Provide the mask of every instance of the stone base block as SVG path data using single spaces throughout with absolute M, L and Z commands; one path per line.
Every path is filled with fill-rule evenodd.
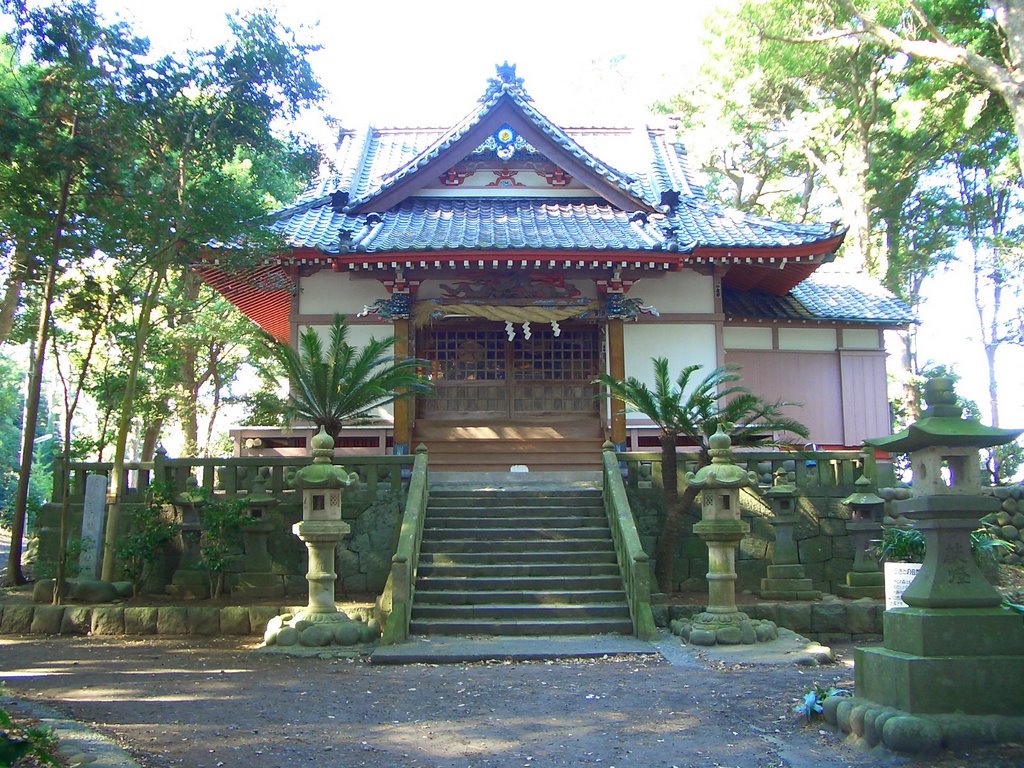
M 855 571 L 851 571 L 846 573 L 846 585 L 852 587 L 884 587 L 884 573 L 877 571 L 859 572 Z
M 167 594 L 179 599 L 205 599 L 210 595 L 209 580 L 205 572 L 192 570 L 180 570 L 174 573 L 171 584 L 166 587 Z
M 926 657 L 967 656 L 1024 656 L 1024 623 L 1019 615 L 1006 608 L 973 608 L 936 610 L 916 608 L 901 608 L 888 611 L 883 615 L 885 642 L 886 649 Z
M 1024 680 L 1024 656 L 971 656 L 924 657 L 883 648 L 868 649 L 858 648 L 855 652 L 855 686 L 858 697 L 912 714 L 1020 715 L 1024 710 L 1024 686 L 1008 684 L 1012 680 Z
M 760 598 L 767 600 L 798 601 L 815 601 L 822 599 L 822 592 L 811 589 L 772 589 L 766 590 L 762 583 L 762 588 L 759 593 Z
M 859 599 L 863 598 L 878 599 L 884 599 L 884 585 L 874 586 L 864 586 L 836 585 L 836 594 L 841 597 L 849 599 Z
M 283 575 L 271 573 L 239 573 L 236 582 L 231 591 L 234 596 L 248 599 L 257 598 L 283 598 L 285 594 Z
M 784 565 L 771 565 L 767 566 L 767 575 L 768 579 L 802 579 L 806 577 L 806 573 L 803 565 L 799 564 L 788 564 Z

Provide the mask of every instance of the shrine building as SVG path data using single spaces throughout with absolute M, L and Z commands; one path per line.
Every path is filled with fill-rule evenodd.
M 668 126 L 632 128 L 561 127 L 540 113 L 512 66 L 505 64 L 466 118 L 447 128 L 376 128 L 342 132 L 333 171 L 318 178 L 292 205 L 272 216 L 272 228 L 284 237 L 290 249 L 259 269 L 235 271 L 221 259 L 199 269 L 204 278 L 270 334 L 293 343 L 305 327 L 328 328 L 335 313 L 347 315 L 353 344 L 392 333 L 398 340 L 396 353 L 426 360 L 435 394 L 397 403 L 370 423 L 343 430 L 338 450 L 405 453 L 423 441 L 430 447 L 431 467 L 485 471 L 520 464 L 536 469 L 598 468 L 603 440 L 634 450 L 656 448 L 657 433 L 643 416 L 612 407 L 592 382 L 600 372 L 651 382 L 653 356 L 668 357 L 673 378 L 685 365 L 739 364 L 744 385 L 763 397 L 804 403 L 790 413 L 808 426 L 815 447 L 859 447 L 864 438 L 890 433 L 883 330 L 905 328 L 912 319 L 906 306 L 865 275 L 839 271 L 832 263 L 846 231 L 833 225 L 783 223 L 725 208 L 709 199 L 693 179 L 685 149 Z M 237 451 L 243 455 L 305 453 L 311 430 L 235 429 Z

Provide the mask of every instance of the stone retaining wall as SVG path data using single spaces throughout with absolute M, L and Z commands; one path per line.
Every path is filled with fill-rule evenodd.
M 882 601 L 864 599 L 849 601 L 836 599 L 817 602 L 762 603 L 738 606 L 739 610 L 747 614 L 753 619 L 770 620 L 803 636 L 825 644 L 832 642 L 867 642 L 881 639 L 884 608 Z M 665 628 L 671 620 L 689 617 L 706 610 L 706 605 L 700 604 L 652 605 L 656 624 Z
M 109 605 L 95 606 L 59 606 L 0 603 L 0 634 L 81 635 L 226 635 L 262 637 L 268 622 L 277 615 L 303 610 L 303 606 L 159 607 Z M 351 618 L 372 619 L 372 606 L 344 609 Z
M 822 489 L 809 488 L 801 492 L 796 503 L 800 521 L 794 532 L 800 563 L 804 566 L 806 577 L 812 578 L 815 589 L 834 594 L 837 586 L 845 583 L 846 573 L 852 568 L 854 557 L 853 539 L 845 527 L 851 516 L 849 510 L 840 503 L 842 497 L 833 493 L 829 495 Z M 750 533 L 740 542 L 736 563 L 737 577 L 737 593 L 756 593 L 766 575 L 774 549 L 774 531 L 768 520 L 772 515 L 771 509 L 758 493 L 745 489 L 741 494 L 742 519 L 750 524 Z M 699 521 L 699 504 L 695 504 L 692 512 L 685 519 L 674 571 L 678 592 L 701 591 L 707 588 L 708 553 L 706 544 L 691 532 L 693 524 Z M 658 487 L 646 489 L 628 489 L 629 499 L 645 551 L 653 558 L 657 534 L 664 511 L 662 492 Z

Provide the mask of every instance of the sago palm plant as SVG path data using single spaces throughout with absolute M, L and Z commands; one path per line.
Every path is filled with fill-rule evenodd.
M 336 438 L 346 421 L 366 416 L 373 408 L 391 403 L 397 399 L 431 391 L 431 384 L 418 371 L 420 362 L 412 358 L 396 359 L 393 355 L 394 337 L 372 338 L 360 349 L 348 344 L 348 326 L 343 315 L 335 315 L 326 345 L 313 327 L 300 333 L 297 350 L 270 338 L 270 348 L 287 372 L 290 388 L 287 417 L 309 420 Z
M 767 402 L 737 383 L 741 380 L 738 366 L 718 366 L 698 380 L 702 365 L 686 365 L 674 381 L 670 377 L 668 359 L 654 357 L 654 389 L 632 376 L 620 381 L 604 373 L 597 381 L 608 389 L 605 395 L 621 401 L 628 407 L 648 417 L 659 428 L 662 453 L 662 474 L 666 513 L 657 543 L 655 573 L 660 590 L 667 593 L 674 591 L 674 556 L 678 546 L 683 521 L 699 492 L 689 486 L 679 495 L 677 473 L 677 444 L 679 436 L 687 438 L 697 449 L 695 454 L 698 468 L 710 463 L 709 440 L 721 423 L 736 447 L 762 447 L 774 444 L 776 433 L 788 433 L 806 438 L 809 432 L 802 423 L 785 415 L 783 408 L 797 404 L 784 401 Z

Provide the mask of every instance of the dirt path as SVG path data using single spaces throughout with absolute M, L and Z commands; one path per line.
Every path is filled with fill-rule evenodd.
M 116 737 L 148 768 L 168 766 L 272 768 L 290 766 L 422 766 L 452 768 L 524 766 L 645 766 L 776 768 L 860 768 L 864 766 L 1019 766 L 1006 750 L 988 753 L 989 760 L 917 761 L 850 750 L 833 733 L 802 725 L 791 712 L 792 705 L 814 682 L 851 684 L 852 668 L 845 665 L 816 668 L 717 668 L 694 662 L 671 665 L 657 657 L 568 662 L 382 667 L 357 661 L 258 656 L 235 642 L 176 639 L 38 639 L 1 637 L 0 677 L 18 695 L 50 704 Z

